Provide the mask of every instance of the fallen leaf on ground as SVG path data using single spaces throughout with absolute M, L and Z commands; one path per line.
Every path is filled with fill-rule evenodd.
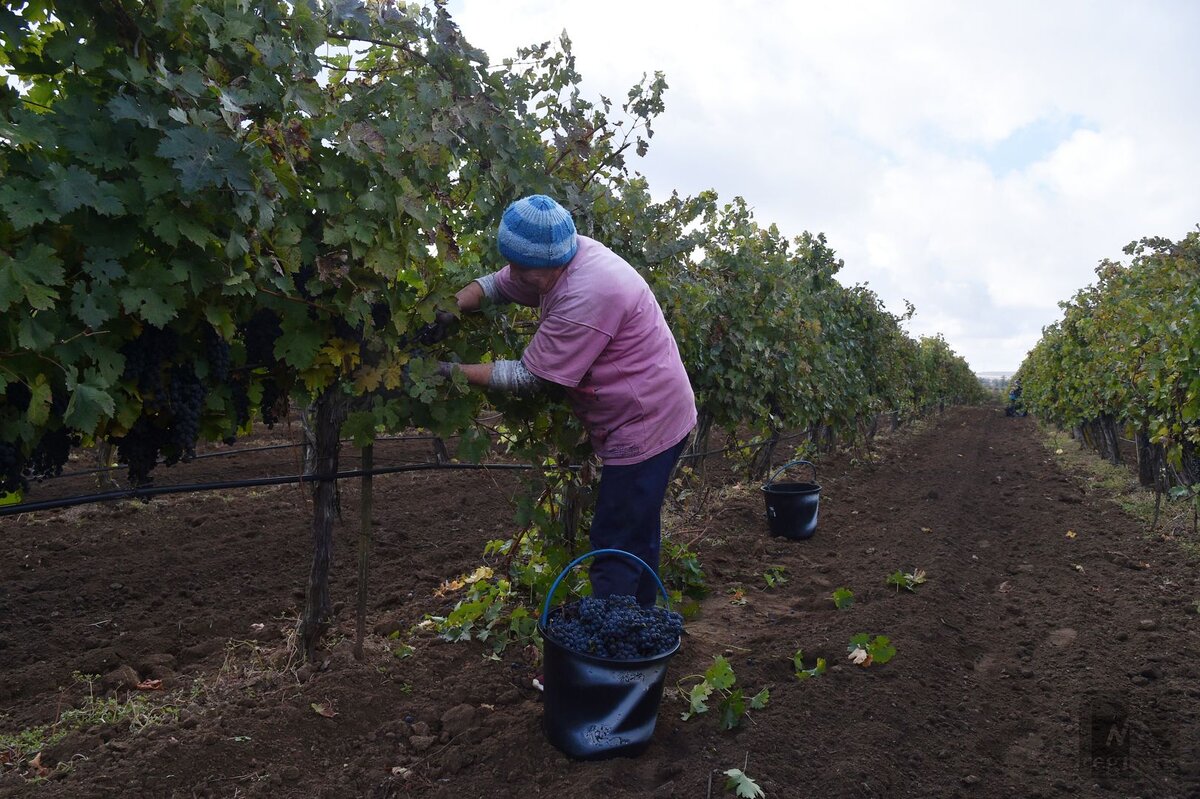
M 161 679 L 149 679 L 138 683 L 135 687 L 139 690 L 162 690 L 163 686 Z
M 1073 568 L 1078 572 L 1084 572 L 1084 567 L 1080 564 L 1073 564 Z
M 869 665 L 870 661 L 870 656 L 866 650 L 860 647 L 854 649 L 848 656 L 851 661 L 859 665 Z
M 313 702 L 310 706 L 317 714 L 327 718 L 332 718 L 338 714 L 331 706 L 323 703 Z
M 1076 532 L 1072 530 L 1068 530 L 1066 533 L 1066 537 L 1072 539 L 1076 538 L 1077 536 Z
M 932 532 L 931 528 L 925 527 L 921 527 L 920 530 L 924 533 L 930 533 Z
M 43 765 L 41 761 L 42 754 L 40 751 L 29 763 L 39 776 L 44 777 L 48 776 L 54 770 Z
M 997 590 L 1002 593 L 1006 593 L 1011 591 L 1011 586 L 1008 581 L 1004 581 L 998 586 Z

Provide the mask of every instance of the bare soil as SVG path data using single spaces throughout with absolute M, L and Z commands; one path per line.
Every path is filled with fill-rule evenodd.
M 1033 419 L 1007 419 L 998 408 L 955 409 L 881 442 L 872 454 L 829 454 L 818 463 L 822 494 L 818 532 L 805 542 L 769 537 L 758 486 L 733 483 L 729 470 L 701 508 L 669 516 L 676 535 L 697 549 L 711 589 L 671 665 L 654 741 L 642 757 L 591 763 L 571 762 L 544 739 L 534 655 L 511 648 L 496 662 L 478 642 L 452 643 L 408 631 L 429 614 L 446 614 L 458 594 L 437 595 L 440 583 L 480 566 L 484 542 L 511 534 L 519 478 L 512 472 L 414 472 L 375 479 L 376 516 L 366 661 L 353 659 L 357 486 L 345 484 L 334 583 L 339 615 L 323 662 L 315 669 L 290 659 L 288 640 L 300 611 L 308 566 L 310 510 L 298 486 L 162 497 L 151 502 L 85 506 L 0 519 L 0 735 L 49 724 L 85 702 L 90 687 L 72 674 L 98 674 L 94 695 L 173 711 L 141 729 L 150 712 L 111 725 L 98 718 L 29 760 L 0 759 L 0 797 L 607 797 L 729 797 L 722 771 L 741 768 L 771 797 L 1200 797 L 1200 579 L 1177 542 L 1148 534 L 1084 477 L 1063 473 L 1041 444 Z M 716 655 L 726 655 L 747 691 L 770 688 L 770 703 L 734 731 L 720 731 L 711 713 L 684 722 L 676 682 L 704 671 Z M 293 468 L 287 450 L 181 465 L 171 478 L 189 482 Z M 898 650 L 892 662 L 862 667 L 847 660 L 847 642 L 855 633 L 886 634 Z M 418 442 L 377 451 L 376 463 L 428 459 L 428 447 Z M 791 659 L 797 650 L 831 664 L 826 675 L 796 680 Z M 887 574 L 924 569 L 928 581 L 908 593 L 884 584 Z M 854 606 L 837 611 L 829 595 L 842 585 L 855 591 Z M 763 574 L 780 566 L 788 582 L 769 589 Z M 35 499 L 71 488 L 47 482 Z M 407 641 L 414 654 L 400 659 L 392 651 Z

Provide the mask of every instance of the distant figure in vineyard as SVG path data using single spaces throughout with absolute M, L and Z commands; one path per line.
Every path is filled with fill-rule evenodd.
M 1021 403 L 1022 391 L 1021 381 L 1017 378 L 1013 383 L 1009 393 L 1009 404 L 1006 409 L 1006 415 L 1011 416 L 1025 416 L 1026 412 Z
M 476 364 L 440 364 L 443 376 L 460 368 L 470 384 L 502 391 L 531 393 L 550 383 L 564 387 L 572 409 L 587 430 L 592 448 L 604 464 L 590 536 L 593 548 L 616 548 L 636 554 L 657 571 L 659 565 L 662 506 L 670 474 L 697 419 L 693 392 L 673 336 L 651 289 L 632 266 L 599 242 L 577 233 L 570 213 L 550 197 L 535 194 L 512 203 L 504 212 L 498 231 L 498 249 L 509 265 L 497 272 L 475 279 L 455 295 L 460 312 L 477 311 L 485 297 L 494 303 L 515 303 L 540 308 L 540 324 L 520 359 Z M 625 557 L 597 556 L 589 570 L 595 596 L 634 595 L 644 606 L 655 603 L 657 589 L 653 577 Z M 444 336 L 449 314 L 443 314 L 440 336 Z

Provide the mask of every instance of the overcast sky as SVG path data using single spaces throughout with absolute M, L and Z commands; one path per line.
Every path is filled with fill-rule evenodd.
M 664 71 L 669 87 L 648 156 L 633 162 L 657 197 L 714 188 L 723 199 L 745 196 L 761 224 L 776 223 L 785 235 L 823 231 L 845 264 L 842 283 L 868 283 L 895 313 L 910 299 L 917 307 L 910 334 L 942 333 L 976 371 L 1015 370 L 1046 326 L 1061 317 L 1057 303 L 1094 280 L 1094 267 L 1104 258 L 1123 259 L 1122 246 L 1142 236 L 1184 237 L 1200 220 L 1200 3 L 1189 0 L 1072 2 L 856 2 L 669 0 L 578 2 L 535 0 L 451 0 L 449 7 L 467 38 L 498 63 L 519 47 L 569 34 L 586 93 L 620 100 L 644 72 Z

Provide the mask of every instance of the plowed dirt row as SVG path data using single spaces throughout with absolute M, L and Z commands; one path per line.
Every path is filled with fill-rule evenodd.
M 952 410 L 883 443 L 871 457 L 829 456 L 818 463 L 822 511 L 816 536 L 804 542 L 770 538 L 757 485 L 730 485 L 714 490 L 700 512 L 671 517 L 678 537 L 695 543 L 711 589 L 673 661 L 653 746 L 637 760 L 572 763 L 545 741 L 529 653 L 509 649 L 501 661 L 486 660 L 481 646 L 416 636 L 410 658 L 392 654 L 427 613 L 445 614 L 455 598 L 434 595 L 440 581 L 476 568 L 484 542 L 511 531 L 514 474 L 418 473 L 378 478 L 368 661 L 351 658 L 357 494 L 346 484 L 334 595 L 344 605 L 322 669 L 288 662 L 286 640 L 298 613 L 307 565 L 308 513 L 296 487 L 167 498 L 147 506 L 87 507 L 0 521 L 0 735 L 52 722 L 89 693 L 73 673 L 102 675 L 95 696 L 140 697 L 181 710 L 140 731 L 95 722 L 52 745 L 38 761 L 50 778 L 32 785 L 11 764 L 0 766 L 0 796 L 69 797 L 664 797 L 728 796 L 721 771 L 743 768 L 770 797 L 1200 797 L 1200 583 L 1177 542 L 1150 537 L 1084 478 L 1062 473 L 1038 440 L 1033 421 L 979 408 Z M 704 671 L 716 655 L 726 655 L 747 691 L 770 688 L 770 703 L 733 732 L 719 731 L 712 713 L 683 722 L 675 682 Z M 863 668 L 847 660 L 847 642 L 855 633 L 886 634 L 898 650 L 892 662 Z M 827 674 L 801 682 L 793 674 L 792 655 L 829 662 Z M 922 569 L 928 580 L 909 593 L 884 584 L 887 574 Z M 855 591 L 854 606 L 837 611 L 829 595 L 841 585 Z M 763 574 L 779 566 L 788 582 L 769 589 Z M 131 684 L 161 678 L 163 691 L 131 691 Z

